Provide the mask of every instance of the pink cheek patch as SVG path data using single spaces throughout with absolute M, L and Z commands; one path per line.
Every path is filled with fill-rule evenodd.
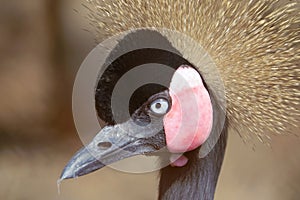
M 172 99 L 172 106 L 169 112 L 164 118 L 164 124 L 167 146 L 170 152 L 175 153 L 182 153 L 196 149 L 204 143 L 208 138 L 212 128 L 213 118 L 213 111 L 211 101 L 208 92 L 204 86 L 200 76 L 196 70 L 190 67 L 183 66 L 179 68 L 175 73 L 172 79 L 170 89 L 170 95 Z

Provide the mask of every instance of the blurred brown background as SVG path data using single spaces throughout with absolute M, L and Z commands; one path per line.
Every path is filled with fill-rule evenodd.
M 46 200 L 113 199 L 155 199 L 157 195 L 158 173 L 153 173 L 138 175 L 122 173 L 106 168 L 87 176 L 74 180 L 63 182 L 60 196 L 58 192 L 56 182 L 64 166 L 75 151 L 82 146 L 74 128 L 71 110 L 71 99 L 72 85 L 78 68 L 85 57 L 95 45 L 93 34 L 83 30 L 90 29 L 84 16 L 84 10 L 81 4 L 83 0 L 29 0 L 25 1 L 13 0 L 0 0 L 0 90 L 1 94 L 0 103 L 0 199 L 7 200 L 23 200 L 42 199 Z M 265 200 L 300 200 L 300 139 L 292 136 L 283 136 L 273 137 L 272 149 L 258 144 L 254 152 L 250 145 L 245 145 L 237 135 L 230 135 L 227 153 L 216 195 L 216 200 L 248 200 L 252 199 Z M 74 9 L 81 11 L 75 12 Z

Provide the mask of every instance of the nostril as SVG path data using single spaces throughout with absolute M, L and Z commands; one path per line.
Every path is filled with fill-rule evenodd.
M 108 149 L 113 145 L 109 142 L 102 142 L 98 143 L 97 147 L 98 146 L 100 150 L 107 150 Z

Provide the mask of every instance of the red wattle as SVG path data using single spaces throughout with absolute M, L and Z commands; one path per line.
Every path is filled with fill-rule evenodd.
M 188 158 L 183 155 L 179 155 L 173 154 L 172 156 L 171 154 L 170 160 L 171 164 L 169 164 L 173 167 L 181 167 L 185 166 L 188 162 Z

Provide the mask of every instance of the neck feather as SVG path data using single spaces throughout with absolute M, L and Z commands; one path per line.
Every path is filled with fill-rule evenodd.
M 187 165 L 183 167 L 177 168 L 169 166 L 166 167 L 161 170 L 161 175 L 159 187 L 159 200 L 180 200 L 184 199 L 199 200 L 213 200 L 216 187 L 224 156 L 226 146 L 227 136 L 227 128 L 224 128 L 217 143 L 211 152 L 204 158 L 199 158 L 199 148 L 193 151 L 186 153 L 185 156 L 188 157 L 189 161 Z

